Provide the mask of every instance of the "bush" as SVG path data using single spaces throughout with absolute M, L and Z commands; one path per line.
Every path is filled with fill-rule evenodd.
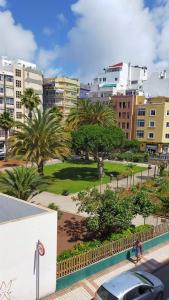
M 57 262 L 62 261 L 69 258 L 73 256 L 75 256 L 88 251 L 95 248 L 99 247 L 110 242 L 111 241 L 116 241 L 122 238 L 124 238 L 131 237 L 133 233 L 142 233 L 150 230 L 154 228 L 153 227 L 152 225 L 149 225 L 145 224 L 147 225 L 142 225 L 135 227 L 136 226 L 131 226 L 129 229 L 121 231 L 122 232 L 112 233 L 112 234 L 108 240 L 100 241 L 102 240 L 96 240 L 85 242 L 80 243 L 76 245 L 71 249 L 69 250 L 64 250 L 57 258 Z
M 62 195 L 67 196 L 69 195 L 69 192 L 66 188 L 64 191 L 63 189 Z
M 134 162 L 139 162 L 141 163 L 146 162 L 148 161 L 148 157 L 149 157 L 148 153 L 135 153 L 128 151 L 129 152 L 119 153 L 112 153 L 109 157 L 109 159 L 116 160 L 120 160 L 120 161 L 124 160 Z

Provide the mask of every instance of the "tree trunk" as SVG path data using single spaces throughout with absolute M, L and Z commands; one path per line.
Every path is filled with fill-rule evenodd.
M 85 151 L 85 160 L 87 160 L 88 162 L 89 158 L 89 152 L 87 148 Z
M 42 160 L 38 165 L 38 172 L 40 175 L 44 175 L 44 163 Z
M 8 130 L 5 130 L 5 161 L 8 161 Z
M 29 108 L 28 116 L 31 120 L 32 118 L 32 112 Z
M 98 177 L 100 180 L 101 176 L 102 178 L 104 174 L 104 163 L 102 158 L 100 159 L 99 157 L 97 160 Z
M 146 223 L 146 217 L 144 217 L 144 226 Z

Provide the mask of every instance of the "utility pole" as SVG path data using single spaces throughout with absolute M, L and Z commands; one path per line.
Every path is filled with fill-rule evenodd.
M 3 76 L 4 81 L 3 79 L 4 86 L 3 87 L 4 91 L 3 95 L 4 93 L 4 112 L 6 112 L 6 75 L 7 74 L 3 73 L 4 78 Z

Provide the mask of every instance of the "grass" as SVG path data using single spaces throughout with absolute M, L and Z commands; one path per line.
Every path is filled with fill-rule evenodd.
M 85 189 L 94 187 L 99 185 L 99 181 L 97 177 L 97 167 L 96 163 L 92 162 L 88 162 L 88 163 L 79 161 L 81 162 L 66 162 L 50 165 L 45 166 L 45 176 L 49 176 L 50 184 L 45 186 L 44 190 L 50 192 L 57 194 L 61 194 L 65 190 L 69 190 L 69 193 L 75 193 Z M 127 166 L 122 164 L 116 163 L 105 162 L 104 167 L 105 175 L 102 179 L 102 183 L 110 183 L 110 178 L 109 173 L 119 174 L 123 174 L 128 171 Z M 139 166 L 134 166 L 133 171 L 136 173 L 146 169 Z

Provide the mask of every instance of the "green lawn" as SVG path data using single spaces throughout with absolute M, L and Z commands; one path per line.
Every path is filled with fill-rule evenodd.
M 97 178 L 97 167 L 96 163 L 92 162 L 85 163 L 81 162 L 67 162 L 50 165 L 45 166 L 45 175 L 51 178 L 50 183 L 45 186 L 44 190 L 47 191 L 58 194 L 62 194 L 63 190 L 67 190 L 71 193 L 75 193 L 85 189 L 94 187 L 99 185 L 99 181 Z M 110 179 L 109 174 L 113 172 L 115 173 L 122 174 L 127 172 L 127 166 L 125 165 L 107 162 L 106 161 L 104 165 L 105 175 L 101 182 L 105 183 L 109 183 Z M 134 171 L 135 173 L 145 169 L 144 167 L 135 166 Z

